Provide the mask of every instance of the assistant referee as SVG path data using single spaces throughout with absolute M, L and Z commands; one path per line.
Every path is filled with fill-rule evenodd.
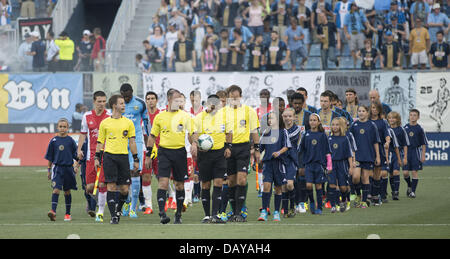
M 186 142 L 186 135 L 187 133 L 191 144 L 191 153 L 194 158 L 197 154 L 197 134 L 194 134 L 193 118 L 187 112 L 180 110 L 180 106 L 183 100 L 181 94 L 178 90 L 172 89 L 167 93 L 168 103 L 168 110 L 158 113 L 154 119 L 147 145 L 146 161 L 145 165 L 148 170 L 151 166 L 153 159 L 149 159 L 158 135 L 160 139 L 157 156 L 158 158 L 158 185 L 157 198 L 159 210 L 160 222 L 164 224 L 170 223 L 170 218 L 166 214 L 164 210 L 168 188 L 169 178 L 172 172 L 176 191 L 176 198 L 177 208 L 175 216 L 175 224 L 181 224 L 181 215 L 185 195 L 184 188 L 184 181 L 188 178 Z
M 137 171 L 139 167 L 139 160 L 137 154 L 137 149 L 135 139 L 135 128 L 132 121 L 122 115 L 125 110 L 125 103 L 124 98 L 120 95 L 113 95 L 109 100 L 109 105 L 112 110 L 112 116 L 102 121 L 99 128 L 99 133 L 97 141 L 95 160 L 96 169 L 100 167 L 100 163 L 103 157 L 103 165 L 105 180 L 107 187 L 107 202 L 111 215 L 111 224 L 118 224 L 120 219 L 123 204 L 125 203 L 128 196 L 129 186 L 131 182 L 130 164 L 128 158 L 128 145 L 133 156 L 134 162 L 134 167 L 133 171 Z M 116 195 L 118 191 L 120 194 Z

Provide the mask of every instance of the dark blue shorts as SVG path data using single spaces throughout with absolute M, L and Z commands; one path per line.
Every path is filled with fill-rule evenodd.
M 389 171 L 389 164 L 387 162 L 386 155 L 385 157 L 384 151 L 382 152 L 380 152 L 380 156 L 381 170 L 385 171 Z M 380 148 L 383 148 L 385 147 L 381 147 L 381 146 L 380 144 Z
M 336 185 L 341 186 L 348 186 L 349 184 L 349 170 L 348 161 L 344 160 L 334 160 L 333 163 L 333 168 L 332 172 L 328 174 L 328 184 Z
M 306 164 L 305 167 L 305 174 L 306 182 L 308 183 L 321 184 L 325 182 L 327 177 L 326 176 L 324 168 L 321 164 L 317 163 L 313 163 L 311 164 Z
M 294 164 L 293 162 L 289 162 L 291 163 L 287 163 L 287 165 L 285 165 L 286 174 L 286 178 L 287 180 L 291 180 L 295 181 L 297 173 L 297 168 Z
M 77 190 L 77 184 L 74 171 L 73 166 L 54 166 L 52 172 L 52 188 L 55 189 L 66 191 L 73 190 Z
M 286 170 L 283 164 L 280 160 L 266 160 L 268 161 L 263 161 L 263 182 L 268 182 L 272 183 L 276 186 L 281 186 L 287 183 L 287 179 Z
M 373 170 L 374 168 L 374 162 L 364 162 L 356 161 L 356 167 L 359 168 L 369 170 Z
M 422 164 L 420 160 L 420 156 L 421 156 L 419 148 L 413 148 L 409 149 L 408 147 L 407 162 L 406 166 L 403 166 L 403 170 L 410 171 L 418 171 L 423 169 Z
M 391 174 L 395 171 L 399 171 L 400 169 L 400 167 L 398 159 L 396 154 L 391 152 L 390 153 L 390 159 L 389 168 L 388 172 Z M 402 158 L 402 154 L 400 154 L 401 159 Z

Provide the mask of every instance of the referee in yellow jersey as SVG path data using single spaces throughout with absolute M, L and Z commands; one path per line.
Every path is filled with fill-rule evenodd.
M 158 113 L 154 119 L 147 145 L 147 156 L 145 165 L 148 170 L 151 167 L 152 161 L 149 156 L 151 155 L 157 137 L 159 136 L 160 140 L 157 154 L 158 160 L 158 185 L 157 198 L 159 210 L 160 222 L 164 224 L 170 223 L 170 218 L 166 214 L 164 210 L 169 182 L 169 178 L 172 173 L 176 191 L 176 199 L 177 207 L 174 224 L 182 224 L 181 215 L 185 195 L 184 188 L 184 181 L 188 179 L 187 154 L 185 143 L 186 131 L 189 135 L 189 141 L 191 144 L 191 155 L 195 158 L 197 154 L 197 145 L 196 141 L 197 137 L 194 131 L 193 118 L 186 112 L 180 109 L 180 105 L 183 101 L 181 94 L 178 90 L 173 89 L 168 92 L 168 110 Z
M 128 196 L 129 185 L 131 182 L 131 175 L 128 154 L 128 145 L 133 156 L 134 162 L 134 167 L 133 171 L 137 171 L 139 167 L 139 160 L 137 154 L 137 149 L 135 139 L 135 128 L 133 122 L 129 119 L 121 115 L 125 110 L 125 103 L 124 98 L 120 95 L 113 95 L 109 100 L 109 105 L 112 110 L 112 116 L 102 121 L 99 127 L 99 132 L 96 149 L 95 162 L 96 169 L 100 167 L 100 164 L 103 158 L 103 165 L 105 181 L 107 188 L 107 202 L 111 215 L 111 224 L 119 224 L 122 207 Z M 120 195 L 116 195 L 118 191 Z
M 259 141 L 259 135 L 258 130 L 260 125 L 256 111 L 252 108 L 244 104 L 241 104 L 242 94 L 242 89 L 236 85 L 232 85 L 227 89 L 228 99 L 228 105 L 225 109 L 227 114 L 227 121 L 232 124 L 232 150 L 231 155 L 227 162 L 227 171 L 229 190 L 229 201 L 233 209 L 233 216 L 227 220 L 234 222 L 246 222 L 245 218 L 241 216 L 241 211 L 246 199 L 246 190 L 247 178 L 250 161 L 250 152 L 251 148 L 250 139 L 252 140 L 254 149 L 254 154 L 257 164 L 260 160 Z
M 221 204 L 221 199 L 223 180 L 227 168 L 226 159 L 231 156 L 232 139 L 231 124 L 227 122 L 225 109 L 221 109 L 221 103 L 218 95 L 210 95 L 207 100 L 206 105 L 206 109 L 196 116 L 194 120 L 195 126 L 195 131 L 198 135 L 207 134 L 211 136 L 213 140 L 213 147 L 208 151 L 203 151 L 199 148 L 198 157 L 199 178 L 201 182 L 201 198 L 205 216 L 201 223 L 226 223 L 226 221 L 218 216 Z M 211 181 L 213 181 L 212 204 L 212 212 L 210 204 L 211 196 L 210 192 L 211 186 Z

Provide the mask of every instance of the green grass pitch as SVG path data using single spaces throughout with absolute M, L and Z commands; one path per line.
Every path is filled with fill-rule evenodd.
M 105 223 L 96 223 L 85 211 L 86 203 L 81 188 L 79 174 L 77 178 L 79 190 L 73 191 L 72 222 L 64 222 L 63 218 L 65 210 L 64 197 L 60 194 L 56 222 L 50 222 L 47 215 L 51 205 L 51 189 L 45 167 L 0 167 L 0 238 L 53 238 L 64 239 L 73 233 L 84 239 L 107 238 L 151 238 L 160 239 L 169 238 L 192 239 L 227 239 L 231 238 L 272 239 L 332 238 L 337 239 L 349 238 L 364 239 L 374 233 L 383 239 L 400 238 L 450 238 L 450 191 L 450 167 L 426 167 L 419 175 L 419 184 L 416 192 L 417 199 L 406 198 L 406 184 L 401 176 L 400 201 L 392 201 L 389 195 L 389 202 L 379 207 L 370 207 L 366 209 L 353 208 L 344 213 L 331 214 L 326 208 L 323 215 L 300 214 L 290 220 L 282 218 L 281 222 L 271 222 L 271 215 L 268 222 L 257 222 L 261 200 L 257 195 L 255 188 L 255 173 L 249 174 L 249 188 L 247 203 L 249 214 L 248 223 L 229 223 L 222 225 L 202 224 L 203 212 L 201 203 L 196 203 L 183 214 L 183 225 L 173 225 L 173 211 L 169 210 L 168 214 L 172 220 L 168 225 L 160 225 L 157 211 L 156 194 L 153 195 L 154 215 L 144 215 L 139 211 L 139 218 L 133 219 L 123 217 L 119 225 L 109 225 L 109 210 L 105 207 Z M 156 180 L 154 177 L 152 187 L 155 194 L 156 191 Z

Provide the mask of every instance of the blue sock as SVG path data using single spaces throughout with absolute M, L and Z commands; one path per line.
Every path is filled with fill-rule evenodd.
M 317 209 L 318 209 L 322 210 L 322 206 L 323 198 L 322 200 L 323 193 L 323 189 L 322 189 L 317 190 L 316 188 L 317 204 Z
M 288 192 L 288 198 L 290 202 L 289 207 L 290 209 L 294 209 L 296 204 L 295 197 L 295 191 L 293 190 L 289 191 Z
M 396 176 L 390 176 L 389 178 L 389 182 L 391 189 L 392 192 L 396 191 L 395 190 L 395 182 L 394 184 L 395 179 L 393 178 Z
M 275 194 L 274 197 L 274 211 L 280 211 L 280 210 L 282 195 L 279 195 Z
M 414 179 L 413 177 L 411 184 L 412 192 L 416 192 L 417 185 L 418 183 L 418 179 Z
M 373 180 L 372 183 L 372 188 L 371 192 L 372 198 L 376 198 L 377 200 L 379 193 L 380 195 L 380 182 L 382 181 L 378 180 Z
M 367 197 L 369 193 L 370 188 L 370 184 L 362 184 L 362 201 L 365 202 L 367 201 Z
M 65 198 L 66 212 L 67 215 L 70 215 L 71 209 L 72 198 L 71 194 L 67 195 L 64 195 Z
M 222 190 L 222 192 L 221 197 L 222 197 L 220 210 L 221 214 L 222 212 L 226 212 L 226 210 L 228 203 L 229 198 L 228 197 L 228 189 L 229 189 L 227 184 L 224 184 Z
M 309 199 L 309 203 L 310 205 L 315 203 L 313 191 L 311 188 L 311 190 L 307 189 L 307 191 L 306 189 L 307 195 Z
M 404 177 L 405 182 L 406 181 L 408 188 L 412 187 L 411 186 L 411 183 L 410 176 L 406 177 Z
M 59 194 L 52 193 L 51 204 L 52 204 L 51 207 L 54 212 L 56 212 L 56 209 L 58 204 Z
M 288 193 L 286 192 L 282 192 L 282 208 L 284 211 L 284 213 L 287 213 L 289 204 L 289 200 Z
M 336 206 L 336 200 L 337 194 L 335 189 L 330 188 L 327 194 L 327 198 L 329 202 L 330 201 L 331 206 L 334 207 Z
M 398 191 L 397 192 L 399 191 L 400 181 L 400 175 L 397 175 L 393 177 L 394 185 L 394 191 Z
M 132 181 L 131 188 L 131 206 L 130 210 L 137 211 L 137 205 L 139 201 L 140 183 L 140 177 L 132 177 L 131 180 Z
M 381 181 L 381 188 L 380 193 L 382 198 L 385 199 L 386 197 L 387 190 L 388 180 L 387 178 L 382 178 Z
M 271 193 L 269 192 L 263 192 L 262 195 L 262 208 L 265 209 L 269 208 L 270 204 Z

